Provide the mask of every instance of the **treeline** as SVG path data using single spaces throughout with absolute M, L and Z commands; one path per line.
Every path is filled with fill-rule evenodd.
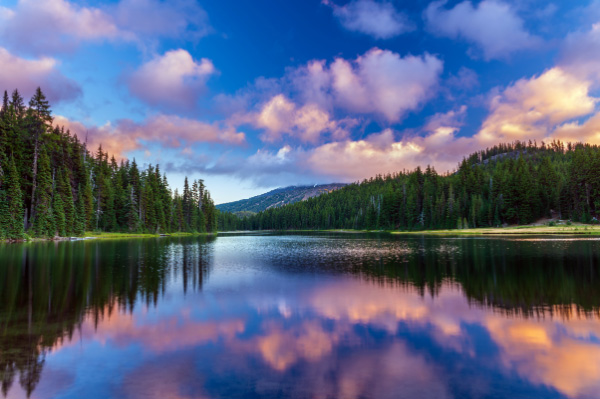
M 221 214 L 219 220 L 220 230 L 357 229 L 419 230 L 424 229 L 458 229 L 523 224 L 527 224 L 542 218 L 557 218 L 596 224 L 600 209 L 600 146 L 585 144 L 565 144 L 557 140 L 549 143 L 518 142 L 503 144 L 473 154 L 462 161 L 455 172 L 439 175 L 433 167 L 377 176 L 324 195 L 279 208 L 273 208 L 241 220 L 230 214 Z
M 202 180 L 192 181 L 191 188 L 186 177 L 183 193 L 172 192 L 166 178 L 157 165 L 140 170 L 135 160 L 118 162 L 100 148 L 92 154 L 80 140 L 62 127 L 54 126 L 50 106 L 39 87 L 27 107 L 17 89 L 9 96 L 5 90 L 0 114 L 0 239 L 18 240 L 31 237 L 81 236 L 88 231 L 169 233 L 174 232 L 217 232 L 217 210 Z

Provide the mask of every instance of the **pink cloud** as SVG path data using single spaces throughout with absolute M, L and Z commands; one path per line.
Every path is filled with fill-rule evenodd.
M 541 44 L 541 39 L 532 35 L 526 31 L 522 20 L 509 4 L 496 0 L 485 0 L 475 6 L 469 1 L 465 1 L 448 10 L 443 7 L 447 0 L 432 2 L 423 13 L 429 30 L 433 33 L 442 36 L 453 38 L 461 37 L 474 44 L 481 50 L 486 60 L 504 58 L 516 51 L 533 48 Z
M 414 26 L 403 13 L 398 12 L 390 2 L 378 2 L 371 0 L 355 0 L 343 6 L 338 6 L 327 0 L 323 3 L 332 7 L 334 15 L 340 22 L 342 26 L 348 30 L 363 33 L 379 39 L 388 39 L 406 32 L 414 30 Z
M 60 101 L 71 100 L 81 95 L 81 89 L 77 83 L 64 76 L 57 68 L 57 61 L 51 58 L 45 57 L 37 59 L 24 59 L 11 54 L 5 49 L 0 47 L 0 84 L 0 88 L 9 91 L 9 92 L 17 88 L 26 100 L 33 95 L 37 87 L 41 87 L 43 91 L 51 102 L 55 103 Z
M 466 111 L 465 107 L 443 114 L 434 115 L 420 131 L 403 134 L 400 139 L 392 129 L 369 135 L 365 139 L 332 141 L 309 150 L 292 150 L 287 156 L 302 165 L 306 165 L 311 174 L 349 181 L 367 178 L 380 173 L 394 172 L 419 166 L 432 165 L 442 172 L 454 169 L 463 156 L 501 142 L 534 139 L 538 141 L 556 139 L 575 142 L 580 141 L 600 144 L 600 114 L 595 110 L 600 99 L 590 96 L 591 81 L 583 79 L 560 67 L 554 67 L 537 76 L 527 79 L 521 79 L 498 93 L 492 100 L 489 107 L 490 111 L 477 134 L 472 137 L 460 137 L 456 135 L 462 125 L 462 119 Z
M 46 0 L 42 1 L 30 0 L 19 0 L 14 9 L 0 8 L 0 34 L 13 48 L 32 52 L 38 54 L 46 54 L 58 51 L 66 51 L 73 50 L 82 40 L 94 40 L 118 37 L 119 29 L 107 13 L 97 8 L 82 7 L 65 0 Z
M 571 72 L 578 76 L 592 80 L 596 88 L 600 86 L 600 23 L 595 23 L 590 30 L 575 32 L 568 35 L 562 46 L 560 65 Z
M 211 31 L 206 12 L 193 0 L 174 0 L 170 1 L 152 0 L 122 0 L 114 6 L 92 7 L 81 6 L 67 0 L 18 0 L 14 7 L 0 7 L 0 36 L 9 47 L 16 51 L 38 54 L 50 54 L 73 51 L 83 42 L 110 40 L 136 42 L 142 44 L 158 37 L 198 39 Z
M 210 60 L 204 58 L 196 62 L 185 49 L 170 50 L 163 55 L 154 58 L 143 65 L 128 77 L 128 87 L 135 96 L 152 105 L 164 105 L 168 107 L 193 109 L 205 87 L 206 80 L 217 71 Z
M 305 322 L 292 331 L 285 330 L 275 323 L 262 327 L 268 330 L 267 333 L 254 339 L 252 347 L 256 348 L 261 355 L 264 361 L 274 369 L 280 371 L 285 371 L 301 360 L 316 361 L 329 354 L 335 347 L 344 332 L 340 331 L 331 332 L 324 330 L 320 323 L 314 322 Z
M 561 124 L 590 114 L 594 111 L 597 100 L 589 95 L 591 82 L 580 78 L 559 67 L 554 67 L 537 76 L 527 79 L 522 79 L 510 86 L 493 98 L 490 107 L 490 114 L 484 121 L 481 128 L 475 138 L 482 143 L 489 145 L 504 141 L 524 140 L 533 139 L 542 140 L 550 137 L 555 129 Z M 578 139 L 585 141 L 587 136 L 579 129 L 580 135 Z
M 337 58 L 330 64 L 322 60 L 312 60 L 303 66 L 287 70 L 281 79 L 258 79 L 254 84 L 232 96 L 220 96 L 217 101 L 221 108 L 230 114 L 229 120 L 233 124 L 242 124 L 258 120 L 256 115 L 263 113 L 262 121 L 253 125 L 266 129 L 265 137 L 271 141 L 280 137 L 281 133 L 289 132 L 292 126 L 298 127 L 301 120 L 312 127 L 298 130 L 305 131 L 304 142 L 316 142 L 317 133 L 309 130 L 318 125 L 318 131 L 338 131 L 334 138 L 338 139 L 347 134 L 337 129 L 332 129 L 333 125 L 356 125 L 356 117 L 348 117 L 347 113 L 374 115 L 386 122 L 398 122 L 409 112 L 417 110 L 436 93 L 443 68 L 443 62 L 435 56 L 430 55 L 402 57 L 391 51 L 374 48 L 353 60 Z
M 555 139 L 574 142 L 580 141 L 600 144 L 600 114 L 595 110 L 600 99 L 590 96 L 591 81 L 579 77 L 560 67 L 554 67 L 537 76 L 519 80 L 498 93 L 491 101 L 489 107 L 490 112 L 476 135 L 472 137 L 460 137 L 456 135 L 462 124 L 461 120 L 466 111 L 465 107 L 447 113 L 434 115 L 418 133 L 405 134 L 399 139 L 390 128 L 360 140 L 345 140 L 330 142 L 303 152 L 302 162 L 309 166 L 311 173 L 325 175 L 344 180 L 359 180 L 381 173 L 394 172 L 419 166 L 432 165 L 442 172 L 453 169 L 463 156 L 501 142 L 534 139 L 538 141 Z
M 328 66 L 322 61 L 311 61 L 305 66 L 289 72 L 288 79 L 302 101 L 315 103 L 327 109 L 336 108 L 357 113 L 379 115 L 391 122 L 397 122 L 408 112 L 416 109 L 434 94 L 444 65 L 441 60 L 432 55 L 402 57 L 391 51 L 374 48 L 352 61 L 338 58 Z
M 600 112 L 598 112 L 583 122 L 574 121 L 563 124 L 557 127 L 552 134 L 551 137 L 565 142 L 587 142 L 585 143 L 600 145 Z
M 256 186 L 269 187 L 288 184 L 292 181 L 296 184 L 313 184 L 317 182 L 343 181 L 348 182 L 360 180 L 382 173 L 395 172 L 429 164 L 434 166 L 442 172 L 454 169 L 465 154 L 473 151 L 480 150 L 482 145 L 473 138 L 456 137 L 468 108 L 462 106 L 457 109 L 432 116 L 424 127 L 415 131 L 400 133 L 387 129 L 358 140 L 351 140 L 348 136 L 340 137 L 327 136 L 331 141 L 308 148 L 286 144 L 276 149 L 261 148 L 247 158 L 222 156 L 210 163 L 209 168 L 206 161 L 197 162 L 195 156 L 180 160 L 180 164 L 171 166 L 176 169 L 206 173 L 216 175 L 228 175 L 252 181 Z
M 387 129 L 380 133 L 371 134 L 364 139 L 355 141 L 349 140 L 328 143 L 310 150 L 306 161 L 313 173 L 322 174 L 346 181 L 353 181 L 360 180 L 380 174 L 391 173 L 426 165 L 435 165 L 441 172 L 455 169 L 459 157 L 454 149 L 457 143 L 455 136 L 456 129 L 451 127 L 441 127 L 424 137 L 416 136 L 396 140 L 392 129 Z
M 105 344 L 109 341 L 124 347 L 130 345 L 134 342 L 140 342 L 147 349 L 157 353 L 163 353 L 196 346 L 208 342 L 212 342 L 222 339 L 232 339 L 235 335 L 243 332 L 245 328 L 245 322 L 241 319 L 227 320 L 223 322 L 209 321 L 205 322 L 190 320 L 189 315 L 181 314 L 172 316 L 158 324 L 154 324 L 143 319 L 138 320 L 130 315 L 119 312 L 110 312 L 106 310 L 101 314 L 102 322 L 98 326 L 92 318 L 85 320 L 82 326 L 82 334 Z
M 190 39 L 197 39 L 208 34 L 212 31 L 206 13 L 199 5 L 197 1 L 191 0 L 121 0 L 114 9 L 109 9 L 116 22 L 123 30 L 131 32 L 141 37 L 148 37 L 157 36 L 173 38 L 184 36 Z
M 595 342 L 600 333 L 597 319 L 574 318 L 561 319 L 552 317 L 554 309 L 543 311 L 539 319 L 526 319 L 519 316 L 509 316 L 473 306 L 461 291 L 449 284 L 443 286 L 436 292 L 437 298 L 424 296 L 414 288 L 400 289 L 390 286 L 385 287 L 353 282 L 343 282 L 329 285 L 310 293 L 309 298 L 311 308 L 316 310 L 325 318 L 335 320 L 337 326 L 344 322 L 355 324 L 370 324 L 385 327 L 392 333 L 396 333 L 398 322 L 403 321 L 416 326 L 433 325 L 435 330 L 433 337 L 443 346 L 465 353 L 470 351 L 470 344 L 463 339 L 465 335 L 464 325 L 477 324 L 484 328 L 498 347 L 500 360 L 507 370 L 514 371 L 532 383 L 550 386 L 572 398 L 593 397 L 600 387 L 600 346 Z
M 127 119 L 119 120 L 114 126 L 110 123 L 97 127 L 87 127 L 79 122 L 69 120 L 61 116 L 55 117 L 55 124 L 69 129 L 78 136 L 81 141 L 88 139 L 88 148 L 94 150 L 100 145 L 110 154 L 114 154 L 116 158 L 126 158 L 127 152 L 144 148 L 147 142 L 159 143 L 170 148 L 179 148 L 187 144 L 202 142 L 241 145 L 245 144 L 245 134 L 236 130 L 232 127 L 216 123 L 208 123 L 192 119 L 184 118 L 178 116 L 161 114 L 149 118 L 140 124 Z
M 330 68 L 333 89 L 336 103 L 342 107 L 354 112 L 369 113 L 375 113 L 383 116 L 389 121 L 399 121 L 407 111 L 416 110 L 424 101 L 432 96 L 443 68 L 443 62 L 436 57 L 427 54 L 421 57 L 410 56 L 402 57 L 390 51 L 374 48 L 358 58 L 352 63 L 340 58 L 336 59 Z
M 330 133 L 332 137 L 339 139 L 348 136 L 348 128 L 354 126 L 356 122 L 352 119 L 337 121 L 332 119 L 330 113 L 313 102 L 300 107 L 283 95 L 278 94 L 262 105 L 258 112 L 247 114 L 239 122 L 246 121 L 259 128 L 264 129 L 261 139 L 267 142 L 273 142 L 280 141 L 285 134 L 298 139 L 303 142 L 314 143 L 318 142 L 324 133 Z
M 453 170 L 465 152 L 479 149 L 477 144 L 473 139 L 459 138 L 455 135 L 462 124 L 467 108 L 463 106 L 458 109 L 432 116 L 420 132 L 404 133 L 401 138 L 397 138 L 397 133 L 390 129 L 386 129 L 379 133 L 374 133 L 361 140 L 343 140 L 327 143 L 306 151 L 302 153 L 301 161 L 314 175 L 325 175 L 331 178 L 346 181 L 355 181 L 381 174 L 397 172 L 406 169 L 411 169 L 418 166 L 433 165 L 441 172 Z

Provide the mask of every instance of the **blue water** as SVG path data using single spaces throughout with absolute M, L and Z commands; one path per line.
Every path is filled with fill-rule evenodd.
M 0 361 L 3 395 L 9 398 L 126 398 L 599 398 L 600 390 L 600 240 L 547 239 L 435 238 L 348 234 L 237 235 L 227 234 L 214 238 L 180 238 L 0 245 L 0 328 Z

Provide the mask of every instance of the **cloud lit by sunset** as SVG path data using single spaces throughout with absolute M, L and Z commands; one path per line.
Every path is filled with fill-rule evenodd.
M 351 182 L 378 174 L 432 165 L 442 173 L 454 169 L 464 155 L 499 143 L 517 140 L 600 142 L 600 119 L 598 108 L 600 81 L 600 2 L 594 1 L 522 2 L 511 0 L 404 2 L 365 0 L 340 1 L 228 2 L 121 0 L 106 2 L 12 0 L 0 5 L 0 86 L 10 91 L 17 87 L 27 99 L 39 85 L 52 102 L 57 124 L 64 125 L 95 149 L 99 144 L 119 158 L 134 159 L 141 164 L 163 164 L 176 187 L 183 181 L 183 172 L 204 177 L 217 203 L 244 198 L 278 186 L 313 183 Z

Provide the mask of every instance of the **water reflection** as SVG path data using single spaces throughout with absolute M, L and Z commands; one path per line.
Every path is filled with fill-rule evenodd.
M 423 398 L 488 397 L 595 398 L 600 390 L 600 288 L 598 282 L 600 247 L 599 241 L 472 239 L 424 239 L 411 237 L 316 235 L 254 236 L 224 236 L 209 240 L 197 238 L 0 246 L 0 321 L 3 328 L 0 345 L 4 397 L 125 398 L 212 398 L 216 397 Z
M 171 279 L 182 279 L 183 293 L 190 287 L 199 290 L 208 271 L 210 257 L 202 239 L 193 243 L 172 241 L 140 240 L 97 242 L 57 243 L 38 243 L 18 245 L 0 244 L 0 325 L 2 332 L 0 339 L 0 365 L 3 395 L 7 396 L 17 375 L 19 383 L 26 395 L 30 396 L 39 382 L 47 351 L 73 341 L 76 331 L 80 330 L 84 321 L 91 322 L 96 328 L 108 315 L 131 313 L 138 302 L 156 306 L 160 295 L 164 295 Z

